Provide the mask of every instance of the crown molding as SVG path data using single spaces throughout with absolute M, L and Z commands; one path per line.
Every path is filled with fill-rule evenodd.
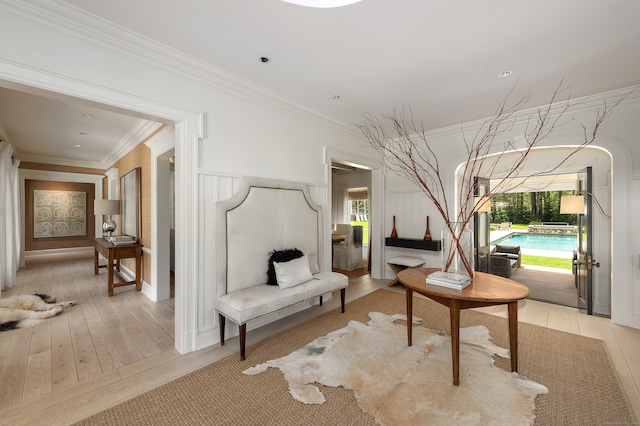
M 20 3 L 0 3 L 0 12 L 10 15 L 26 23 L 51 31 L 61 33 L 101 48 L 136 62 L 152 66 L 222 91 L 268 107 L 298 118 L 326 127 L 350 137 L 362 138 L 361 133 L 351 124 L 346 124 L 335 118 L 315 110 L 243 78 L 129 30 L 59 0 L 34 0 L 28 4 Z
M 153 153 L 157 153 L 159 155 L 172 149 L 175 148 L 174 128 L 170 126 L 166 126 L 161 129 L 155 134 L 146 141 L 145 144 Z
M 103 161 L 103 168 L 108 169 L 121 158 L 123 157 L 140 143 L 146 140 L 150 137 L 157 131 L 165 125 L 161 123 L 141 119 L 136 124 L 120 141 Z
M 114 180 L 118 178 L 119 174 L 118 175 L 119 171 L 118 168 L 112 168 L 108 170 L 103 174 L 110 180 Z
M 35 163 L 77 167 L 82 168 L 105 169 L 104 163 L 100 162 L 76 160 L 66 158 L 58 157 L 43 156 L 23 154 L 17 152 L 13 155 L 23 162 L 30 162 Z
M 575 114 L 587 111 L 591 111 L 614 103 L 625 97 L 621 104 L 636 102 L 640 99 L 640 86 L 633 86 L 573 99 L 567 99 L 553 103 L 541 106 L 521 109 L 514 114 L 512 119 L 508 121 L 508 125 L 513 125 L 524 124 L 532 117 L 537 116 L 538 112 L 550 106 L 549 113 L 551 117 L 556 117 L 561 114 Z M 459 136 L 466 134 L 476 134 L 488 123 L 495 117 L 488 117 L 488 118 L 476 120 L 429 131 L 426 132 L 427 139 L 434 141 Z

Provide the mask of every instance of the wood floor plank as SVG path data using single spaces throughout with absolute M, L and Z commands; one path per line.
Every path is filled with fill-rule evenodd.
M 122 299 L 118 295 L 113 297 L 109 297 L 107 301 L 110 305 L 115 313 L 118 317 L 121 324 L 128 325 L 136 322 L 136 318 L 133 316 L 128 307 L 125 306 Z
M 69 401 L 63 405 L 53 405 L 45 411 L 41 410 L 26 414 L 22 417 L 9 419 L 14 421 L 11 426 L 40 424 L 57 425 L 67 425 L 109 408 L 117 404 L 193 371 L 219 358 L 211 355 L 212 349 L 206 349 L 182 356 L 179 360 L 173 360 L 140 372 L 126 380 L 114 382 L 100 388 L 91 390 Z M 0 412 L 0 425 L 4 425 L 2 417 Z
M 32 328 L 31 339 L 23 393 L 23 400 L 28 400 L 51 391 L 51 338 L 52 330 L 50 321 L 46 321 Z
M 78 382 L 78 375 L 68 319 L 68 315 L 63 315 L 53 318 L 51 322 L 52 328 L 52 341 L 51 346 L 52 358 L 51 362 L 52 366 L 51 387 L 54 390 L 69 385 L 74 384 Z
M 136 345 L 139 349 L 142 355 L 146 358 L 163 352 L 163 351 L 150 336 L 149 336 L 141 325 L 137 323 L 130 323 L 124 326 L 127 332 Z
M 124 366 L 134 363 L 141 360 L 145 359 L 143 354 L 140 349 L 127 330 L 123 325 L 109 326 L 108 330 L 113 340 L 117 342 L 116 349 L 119 356 Z
M 69 311 L 69 321 L 72 343 L 79 382 L 96 376 L 102 374 L 100 363 L 83 314 L 81 310 Z
M 174 340 L 175 329 L 174 325 L 175 323 L 174 319 L 175 313 L 170 309 L 163 309 L 167 306 L 162 302 L 152 302 L 148 300 L 142 300 L 138 303 L 168 335 Z
M 118 330 L 119 333 L 125 331 L 143 358 L 147 358 L 159 354 L 162 350 L 145 331 L 132 314 L 130 309 L 123 302 L 123 298 L 119 295 L 106 298 L 109 305 L 113 310 L 120 322 L 121 330 Z
M 135 317 L 137 321 L 147 334 L 162 351 L 166 350 L 174 346 L 174 339 L 166 333 L 141 306 L 131 298 L 126 298 L 124 301 L 125 306 L 129 307 L 131 314 Z M 144 297 L 144 296 L 138 293 L 139 297 Z
M 117 371 L 112 371 L 99 376 L 79 383 L 75 385 L 66 387 L 64 391 L 52 392 L 24 403 L 6 408 L 0 408 L 0 426 L 23 424 L 35 425 L 36 424 L 49 425 L 56 419 L 52 419 L 50 412 L 54 407 L 63 408 L 64 411 L 69 410 L 71 406 L 70 401 L 97 390 L 100 390 L 112 383 L 120 381 L 120 377 Z M 31 423 L 27 423 L 26 419 L 37 412 L 41 420 Z
M 47 394 L 51 392 L 51 351 L 47 351 L 29 355 L 28 360 L 22 401 L 27 401 L 39 396 Z
M 9 347 L 9 343 L 11 339 L 11 334 L 7 332 L 3 333 L 0 333 L 0 366 L 4 365 L 5 358 L 7 354 Z
M 110 371 L 118 368 L 124 365 L 124 364 L 119 355 L 116 344 L 111 335 L 100 318 L 87 320 L 87 326 L 101 366 L 102 372 Z
M 0 370 L 0 383 L 3 383 L 0 387 L 0 408 L 12 405 L 21 402 L 24 388 L 24 383 L 27 367 L 32 330 L 29 328 L 24 328 L 5 332 L 11 334 L 11 338 L 3 366 Z
M 106 329 L 114 342 L 117 342 L 115 348 L 123 364 L 127 365 L 145 358 L 139 348 L 130 335 L 113 308 L 116 304 L 109 303 L 105 297 L 99 297 L 94 294 L 94 300 L 95 306 L 99 314 Z M 130 320 L 134 321 L 135 319 L 132 315 Z

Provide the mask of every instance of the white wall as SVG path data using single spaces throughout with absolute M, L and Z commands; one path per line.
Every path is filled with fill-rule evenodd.
M 31 86 L 137 112 L 175 126 L 176 148 L 176 348 L 183 353 L 217 342 L 212 304 L 215 273 L 212 205 L 216 201 L 230 196 L 242 175 L 304 182 L 312 184 L 315 202 L 327 207 L 331 158 L 345 159 L 362 164 L 372 164 L 372 153 L 363 146 L 362 138 L 356 130 L 272 95 L 262 89 L 153 44 L 125 33 L 101 32 L 105 23 L 88 21 L 86 26 L 78 27 L 79 17 L 69 14 L 63 3 L 51 2 L 45 12 L 30 5 L 0 4 L 0 37 L 12 43 L 0 43 L 0 80 L 12 87 Z M 630 230 L 635 223 L 630 204 L 632 174 L 640 176 L 640 147 L 636 139 L 640 131 L 640 101 L 620 106 L 602 128 L 598 144 L 612 153 L 614 174 L 611 183 L 613 219 L 612 224 L 612 318 L 619 323 L 640 327 L 640 285 L 637 277 L 632 281 L 632 262 L 639 254 L 636 248 L 632 251 Z M 397 178 L 374 168 L 373 173 L 373 214 L 384 215 L 385 231 L 376 229 L 372 259 L 374 276 L 384 264 L 384 255 L 375 251 L 382 246 L 393 213 L 400 218 L 400 235 L 423 235 L 425 215 L 434 218 L 431 231 L 438 231 L 444 225 L 434 220 L 437 216 L 416 189 Z M 440 132 L 432 132 L 442 159 L 448 191 L 453 191 L 455 169 L 463 159 L 461 140 L 456 130 L 445 129 Z M 549 144 L 567 144 L 566 137 L 580 135 L 579 121 L 588 122 L 593 113 L 592 108 L 576 112 L 577 121 L 561 131 Z M 384 193 L 379 186 L 383 181 L 387 187 Z

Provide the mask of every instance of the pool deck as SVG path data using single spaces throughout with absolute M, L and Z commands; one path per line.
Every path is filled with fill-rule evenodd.
M 573 254 L 568 252 L 547 250 L 533 249 L 526 249 L 522 248 L 522 254 L 538 256 L 573 259 Z M 497 241 L 501 238 L 513 233 L 527 234 L 527 231 L 509 230 L 503 231 L 499 230 L 495 230 L 490 232 L 490 239 L 493 245 L 493 241 Z

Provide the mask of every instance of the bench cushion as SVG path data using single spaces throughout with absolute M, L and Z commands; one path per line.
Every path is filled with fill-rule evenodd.
M 293 287 L 285 288 L 264 284 L 228 293 L 215 300 L 214 304 L 216 311 L 238 324 L 243 324 L 250 320 L 269 314 L 304 301 L 342 288 L 346 288 L 348 284 L 348 277 L 342 274 L 331 272 L 323 272 L 314 275 L 313 279 Z
M 346 287 L 348 286 L 348 278 L 345 274 L 327 271 L 313 275 L 314 279 L 306 283 L 300 284 L 305 290 L 305 300 L 320 296 Z
M 422 259 L 413 257 L 405 256 L 399 256 L 388 260 L 387 262 L 396 265 L 400 265 L 408 267 L 413 267 L 420 266 L 426 262 Z

